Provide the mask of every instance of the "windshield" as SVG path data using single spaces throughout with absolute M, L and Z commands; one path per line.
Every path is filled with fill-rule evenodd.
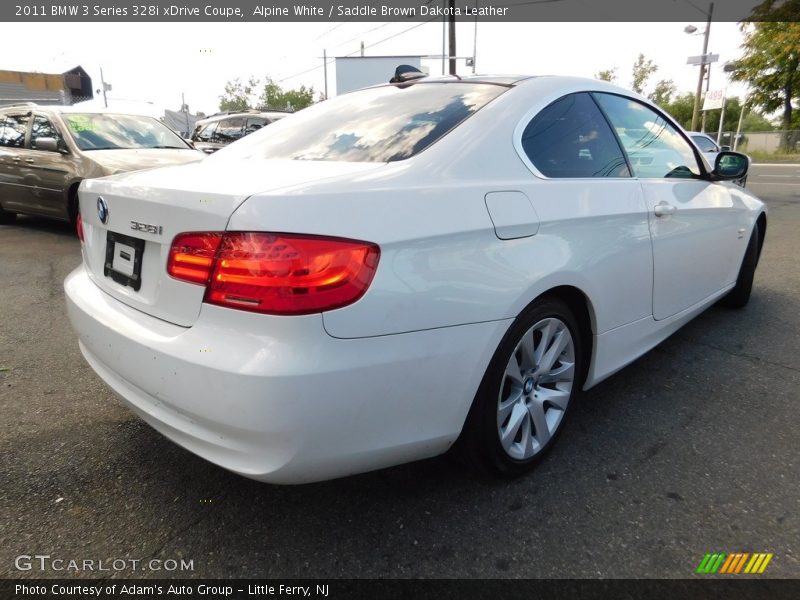
M 156 119 L 143 116 L 97 113 L 63 113 L 62 117 L 75 143 L 81 150 L 130 149 L 161 148 L 189 149 L 187 145 L 179 136 Z
M 318 104 L 282 119 L 214 154 L 213 159 L 241 159 L 254 158 L 372 162 L 390 162 L 406 159 L 422 151 L 494 98 L 506 91 L 507 87 L 485 84 L 460 82 L 456 83 L 419 83 L 403 88 L 399 86 L 383 86 L 350 93 Z

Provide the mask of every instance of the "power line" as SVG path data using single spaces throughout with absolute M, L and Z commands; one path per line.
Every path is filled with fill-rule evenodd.
M 396 22 L 387 22 L 375 27 L 374 27 L 364 31 L 357 35 L 343 42 L 337 44 L 333 46 L 335 48 L 356 40 L 367 34 L 390 25 L 394 24 Z
M 365 46 L 365 48 L 370 48 L 389 40 L 404 34 L 414 29 L 438 19 L 440 17 L 436 16 L 417 24 L 413 26 L 391 35 L 378 41 Z M 361 51 L 359 50 L 346 55 L 344 56 L 351 56 Z
M 699 7 L 690 0 L 683 0 L 685 3 L 691 6 L 700 12 L 705 16 L 708 17 L 709 13 L 708 11 L 703 9 Z
M 348 18 L 344 21 L 337 24 L 331 28 L 327 30 L 315 38 L 314 39 L 315 41 L 320 39 L 324 37 L 338 28 L 344 25 L 353 19 L 353 17 Z
M 406 33 L 433 21 L 438 20 L 438 16 L 416 24 L 408 28 L 365 46 L 364 48 L 370 48 Z M 281 83 L 285 81 L 317 70 L 334 62 L 335 59 L 331 59 L 322 65 L 318 65 L 283 78 L 277 80 L 277 83 Z M 344 55 L 346 57 L 350 57 L 360 53 L 360 49 Z

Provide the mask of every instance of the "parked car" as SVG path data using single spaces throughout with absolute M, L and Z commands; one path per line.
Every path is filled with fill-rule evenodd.
M 725 145 L 719 146 L 712 137 L 707 134 L 700 132 L 687 132 L 691 139 L 700 150 L 710 165 L 715 164 L 715 161 L 720 152 L 725 152 L 730 151 L 730 146 Z M 746 185 L 746 177 L 745 176 L 732 182 L 743 187 Z
M 212 116 L 197 121 L 191 140 L 196 148 L 208 154 L 212 153 L 241 138 L 283 118 L 291 113 L 276 111 L 248 111 L 239 113 L 228 112 Z
M 141 169 L 196 161 L 205 157 L 156 119 L 144 116 L 88 111 L 77 107 L 25 105 L 0 106 L 0 223 L 11 223 L 19 213 L 76 221 L 78 213 L 77 191 L 81 180 Z
M 717 154 L 722 151 L 726 151 L 730 150 L 730 146 L 719 146 L 713 138 L 706 133 L 698 132 L 687 132 L 692 140 L 704 154 L 711 164 L 713 164 Z
M 747 303 L 766 230 L 766 207 L 751 192 L 723 183 L 744 175 L 750 162 L 741 153 L 721 152 L 711 170 L 683 130 L 649 100 L 603 81 L 561 77 L 448 77 L 419 79 L 352 92 L 314 106 L 250 136 L 196 164 L 87 181 L 81 187 L 83 262 L 65 281 L 69 316 L 88 364 L 139 416 L 167 437 L 209 461 L 246 476 L 276 483 L 301 483 L 357 473 L 457 450 L 495 474 L 514 477 L 531 469 L 555 441 L 578 394 L 625 367 L 718 300 L 737 307 Z

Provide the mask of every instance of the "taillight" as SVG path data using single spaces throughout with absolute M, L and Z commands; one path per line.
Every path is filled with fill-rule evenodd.
M 76 225 L 77 236 L 81 242 L 84 242 L 84 234 L 83 223 L 82 218 L 80 213 L 78 212 L 75 223 Z
M 315 313 L 342 307 L 355 302 L 366 292 L 377 268 L 380 252 L 378 245 L 360 241 L 308 235 L 243 232 L 180 234 L 173 242 L 167 271 L 174 277 L 195 283 L 207 284 L 205 302 L 232 308 L 271 314 L 292 315 Z
M 222 238 L 222 234 L 217 232 L 207 232 L 205 233 L 188 233 L 180 234 L 174 238 L 171 246 L 167 269 L 169 274 L 175 278 L 194 283 L 206 285 L 210 277 L 216 251 Z

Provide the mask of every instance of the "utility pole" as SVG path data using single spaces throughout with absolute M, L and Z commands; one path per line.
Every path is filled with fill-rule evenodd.
M 710 89 L 710 80 L 711 64 L 709 63 L 707 67 L 707 71 L 705 81 L 706 81 L 705 90 L 707 96 Z M 707 111 L 702 111 L 701 122 L 701 127 L 700 131 L 705 133 L 707 115 Z
M 103 70 L 101 66 L 100 68 L 101 81 L 103 96 L 104 104 L 105 108 L 108 108 L 106 92 L 107 90 L 107 85 L 104 79 Z
M 443 14 L 442 27 L 442 39 L 441 68 L 443 77 L 445 74 L 446 52 L 446 36 L 447 20 L 447 16 Z M 443 4 L 444 7 L 444 0 L 442 0 Z
M 455 0 L 448 0 L 449 12 L 449 67 L 449 73 L 452 75 L 456 75 L 456 32 L 455 9 Z
M 185 102 L 185 95 L 182 91 L 181 96 L 181 110 L 185 116 L 185 123 L 186 127 L 187 137 L 191 135 L 191 130 L 189 120 L 189 112 L 188 107 Z
M 326 101 L 328 98 L 328 76 L 327 67 L 328 63 L 327 58 L 327 52 L 325 48 L 323 51 L 323 57 L 324 79 L 324 94 Z
M 706 29 L 704 35 L 704 43 L 697 88 L 695 98 L 691 126 L 691 131 L 696 131 L 700 106 L 700 99 L 702 92 L 703 80 L 705 75 L 706 63 L 706 57 L 708 50 L 708 45 L 714 4 L 712 1 L 709 6 L 709 10 L 707 14 L 707 20 Z
M 472 74 L 474 75 L 476 72 L 476 64 L 477 42 L 478 18 L 478 12 L 479 0 L 475 0 L 475 14 L 476 12 L 474 27 L 473 44 L 472 67 Z

